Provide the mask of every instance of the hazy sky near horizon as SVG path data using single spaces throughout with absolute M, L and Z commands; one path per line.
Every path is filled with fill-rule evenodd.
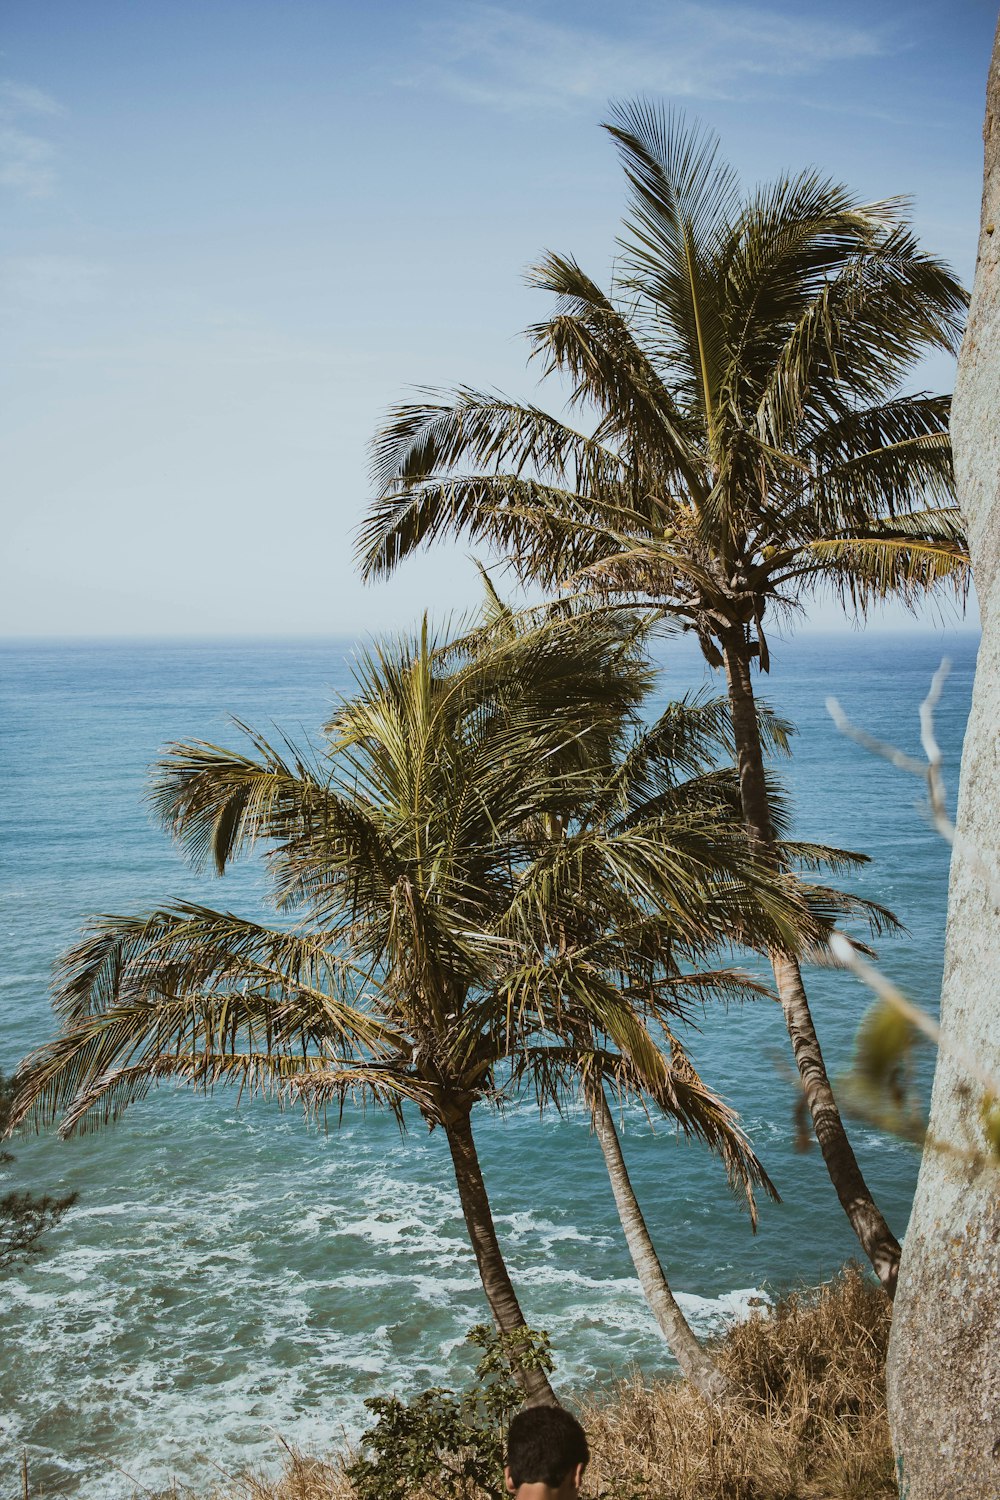
M 746 183 L 813 164 L 869 198 L 910 193 L 921 240 L 971 282 L 981 187 L 981 120 L 996 0 L 795 3 L 480 3 L 277 0 L 7 0 L 0 29 L 0 301 L 5 564 L 0 635 L 335 634 L 407 623 L 426 605 L 440 615 L 479 596 L 466 548 L 432 550 L 379 586 L 362 586 L 352 566 L 353 533 L 368 497 L 367 443 L 385 409 L 418 385 L 469 383 L 541 400 L 519 330 L 545 313 L 546 299 L 524 287 L 523 271 L 545 248 L 573 253 L 596 280 L 607 282 L 624 197 L 622 175 L 600 123 L 609 100 L 643 93 L 675 102 L 716 128 Z M 943 358 L 929 367 L 927 382 L 949 390 L 954 372 Z

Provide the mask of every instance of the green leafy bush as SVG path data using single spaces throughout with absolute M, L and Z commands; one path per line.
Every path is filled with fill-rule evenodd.
M 553 1368 L 548 1335 L 525 1329 L 507 1337 L 482 1324 L 472 1329 L 466 1339 L 482 1351 L 474 1373 L 474 1384 L 461 1394 L 442 1387 L 430 1388 L 406 1404 L 395 1397 L 372 1398 L 364 1404 L 378 1419 L 361 1440 L 362 1456 L 346 1469 L 358 1500 L 404 1500 L 421 1490 L 439 1500 L 503 1500 L 505 1493 L 503 1470 L 507 1427 L 525 1398 L 516 1371 L 534 1368 L 550 1373 Z

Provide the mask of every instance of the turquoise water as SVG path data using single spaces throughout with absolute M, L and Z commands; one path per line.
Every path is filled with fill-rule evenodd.
M 112 1498 L 177 1477 L 204 1485 L 207 1459 L 228 1470 L 251 1460 L 279 1467 L 277 1438 L 322 1450 L 359 1428 L 365 1396 L 465 1378 L 464 1331 L 485 1316 L 475 1265 L 465 1240 L 443 1140 L 418 1126 L 403 1138 L 388 1119 L 348 1112 L 343 1128 L 326 1135 L 269 1105 L 159 1091 L 112 1130 L 66 1143 L 47 1138 L 18 1143 L 15 1179 L 39 1190 L 78 1189 L 80 1202 L 48 1240 L 45 1258 L 0 1280 L 0 1493 L 11 1492 L 26 1448 L 34 1494 Z M 231 712 L 263 728 L 272 720 L 301 740 L 315 735 L 334 696 L 349 687 L 350 642 L 38 644 L 0 647 L 2 722 L 0 1065 L 6 1070 L 49 1033 L 48 969 L 88 912 L 133 910 L 179 895 L 253 915 L 263 892 L 254 866 L 241 865 L 221 883 L 191 875 L 141 804 L 147 767 L 170 738 L 236 739 L 224 719 Z M 765 696 L 800 728 L 788 775 L 800 836 L 863 850 L 874 857 L 855 887 L 895 908 L 910 934 L 882 945 L 883 966 L 918 1000 L 934 1005 L 942 967 L 948 853 L 917 812 L 921 787 L 836 735 L 822 702 L 834 690 L 855 721 L 918 752 L 917 706 L 943 653 L 954 663 L 937 722 L 953 790 L 971 689 L 976 637 L 915 631 L 905 635 L 805 636 L 779 649 Z M 691 1047 L 706 1076 L 736 1104 L 785 1202 L 764 1207 L 755 1238 L 712 1159 L 634 1114 L 626 1117 L 626 1156 L 669 1276 L 697 1328 L 717 1327 L 761 1290 L 824 1278 L 853 1253 L 853 1240 L 816 1153 L 795 1155 L 787 1037 L 774 1004 L 708 1015 Z M 652 1374 L 671 1365 L 631 1277 L 599 1151 L 579 1114 L 543 1118 L 529 1105 L 475 1121 L 499 1230 L 529 1321 L 550 1330 L 565 1387 L 607 1382 L 637 1361 Z M 865 1173 L 897 1232 L 904 1229 L 917 1168 L 912 1149 L 863 1125 L 852 1131 Z M 844 1067 L 866 996 L 852 977 L 814 970 L 808 984 L 830 1069 Z M 701 657 L 686 641 L 664 648 L 664 692 L 676 695 L 702 681 Z

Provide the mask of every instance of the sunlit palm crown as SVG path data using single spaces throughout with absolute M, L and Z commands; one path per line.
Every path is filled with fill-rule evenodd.
M 494 599 L 491 618 L 463 641 L 440 649 L 427 631 L 361 658 L 357 691 L 333 716 L 322 751 L 309 759 L 252 734 L 245 755 L 202 743 L 175 745 L 157 773 L 153 804 L 196 863 L 213 861 L 220 874 L 237 855 L 261 841 L 284 925 L 270 926 L 186 903 L 132 916 L 101 917 L 62 962 L 57 999 L 63 1030 L 20 1070 L 16 1117 L 39 1122 L 62 1115 L 64 1131 L 112 1118 L 162 1078 L 292 1094 L 317 1107 L 360 1093 L 397 1111 L 410 1099 L 432 1124 L 527 1081 L 556 1099 L 586 1072 L 646 1097 L 718 1149 L 747 1188 L 763 1178 L 731 1112 L 701 1083 L 670 1029 L 686 1006 L 714 996 L 753 994 L 754 984 L 729 968 L 684 972 L 721 946 L 815 943 L 850 902 L 759 865 L 738 822 L 735 774 L 715 765 L 732 746 L 727 710 L 717 699 L 671 705 L 649 730 L 637 718 L 650 674 L 620 619 L 572 613 L 538 627 L 517 623 Z M 788 845 L 787 858 L 829 864 L 825 852 Z
M 965 589 L 967 562 L 960 520 L 953 503 L 947 396 L 905 393 L 904 383 L 927 348 L 956 349 L 966 297 L 944 264 L 919 250 L 900 200 L 860 204 L 845 188 L 810 171 L 743 196 L 712 135 L 648 104 L 616 107 L 610 126 L 629 181 L 630 204 L 612 293 L 606 295 L 572 259 L 549 253 L 531 275 L 532 284 L 558 297 L 552 317 L 528 331 L 535 354 L 571 386 L 571 403 L 586 420 L 577 428 L 536 408 L 466 388 L 395 409 L 375 443 L 377 496 L 361 533 L 360 552 L 367 574 L 387 572 L 420 543 L 458 531 L 486 539 L 536 583 L 656 598 L 697 630 L 711 659 L 712 638 L 735 627 L 758 631 L 767 607 L 785 609 L 824 583 L 857 609 L 892 591 L 910 600 L 941 583 Z

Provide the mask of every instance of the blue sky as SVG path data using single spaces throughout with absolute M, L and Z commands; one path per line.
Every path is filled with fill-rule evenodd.
M 464 549 L 418 557 L 386 584 L 363 588 L 352 570 L 352 534 L 368 495 L 366 444 L 384 410 L 416 385 L 466 382 L 536 396 L 518 330 L 544 313 L 545 299 L 523 287 L 523 271 L 544 248 L 572 252 L 597 280 L 607 280 L 623 198 L 621 175 L 600 124 L 608 99 L 646 93 L 674 101 L 715 127 L 747 183 L 814 164 L 868 197 L 910 193 L 920 238 L 971 281 L 979 211 L 982 107 L 996 2 L 736 5 L 726 3 L 352 4 L 313 0 L 119 0 L 7 0 L 0 37 L 0 318 L 3 324 L 0 419 L 6 542 L 0 635 L 356 633 L 467 605 L 479 591 Z M 949 390 L 954 372 L 943 358 L 928 367 L 926 382 Z

